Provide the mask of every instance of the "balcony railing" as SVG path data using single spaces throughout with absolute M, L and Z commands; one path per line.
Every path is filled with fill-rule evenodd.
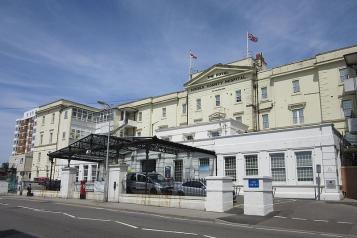
M 357 118 L 348 118 L 347 123 L 348 121 L 348 128 L 349 132 L 355 134 L 353 133 L 357 133 Z

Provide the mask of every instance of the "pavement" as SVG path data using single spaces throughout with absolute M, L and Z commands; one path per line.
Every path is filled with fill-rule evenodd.
M 121 203 L 106 203 L 89 200 L 67 199 L 34 197 L 0 196 L 0 208 L 7 206 L 1 204 L 8 204 L 8 209 L 12 202 L 14 207 L 35 211 L 38 209 L 46 209 L 50 211 L 55 208 L 54 213 L 58 214 L 60 210 L 69 216 L 78 217 L 83 216 L 101 220 L 114 221 L 122 214 L 124 223 L 134 224 L 138 227 L 143 225 L 137 220 L 144 219 L 143 224 L 151 224 L 150 228 L 141 228 L 146 229 L 162 230 L 164 228 L 173 230 L 177 230 L 177 225 L 180 224 L 182 230 L 187 231 L 192 229 L 191 233 L 200 234 L 205 237 L 233 237 L 231 236 L 237 228 L 241 234 L 247 234 L 243 237 L 261 237 L 262 233 L 256 232 L 280 232 L 279 234 L 270 234 L 264 233 L 264 237 L 268 237 L 271 235 L 274 237 L 292 237 L 303 235 L 302 237 L 314 236 L 353 237 L 357 237 L 357 201 L 347 199 L 335 202 L 291 199 L 275 199 L 274 204 L 274 208 L 275 212 L 265 217 L 253 216 L 247 216 L 243 214 L 243 200 L 240 198 L 234 208 L 224 213 L 219 213 L 185 209 L 160 207 Z M 172 221 L 176 226 L 171 224 L 167 227 L 161 225 L 167 221 Z M 204 227 L 210 224 L 209 227 L 217 226 L 215 231 Z M 131 237 L 131 233 L 122 237 Z M 141 237 L 140 233 L 132 237 Z M 72 214 L 75 210 L 79 214 Z M 195 229 L 192 228 L 192 224 L 195 224 Z M 209 234 L 203 233 L 210 230 Z M 110 214 L 114 212 L 115 216 Z M 0 237 L 3 237 L 1 231 Z

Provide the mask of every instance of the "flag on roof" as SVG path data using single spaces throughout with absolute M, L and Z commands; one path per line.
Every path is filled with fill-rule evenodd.
M 195 55 L 191 52 L 190 53 L 190 57 L 193 59 L 197 59 L 197 56 Z
M 248 39 L 252 41 L 253 42 L 257 42 L 258 40 L 258 38 L 251 33 L 248 33 Z

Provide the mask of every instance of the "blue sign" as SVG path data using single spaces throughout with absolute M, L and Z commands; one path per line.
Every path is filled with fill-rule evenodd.
M 251 188 L 259 188 L 259 179 L 248 179 L 248 187 Z

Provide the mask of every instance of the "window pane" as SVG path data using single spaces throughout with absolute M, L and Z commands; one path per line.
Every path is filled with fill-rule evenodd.
M 236 157 L 234 156 L 226 156 L 228 157 L 224 157 L 225 165 L 225 176 L 228 176 L 233 177 L 233 180 L 236 181 Z
M 267 97 L 267 87 L 263 87 L 262 89 L 261 87 L 261 95 L 262 99 L 266 99 Z
M 263 116 L 262 114 L 263 122 L 263 127 L 264 129 L 269 128 L 269 121 L 268 114 L 264 114 Z
M 295 153 L 296 157 L 297 171 L 298 181 L 313 181 L 313 169 L 312 164 L 311 151 L 306 151 L 302 152 L 297 152 Z
M 241 102 L 241 90 L 237 90 L 236 93 L 236 102 Z
M 275 154 L 270 154 L 271 160 L 271 165 L 272 175 L 273 181 L 286 181 L 285 162 L 284 153 L 273 153 Z
M 293 83 L 293 91 L 294 93 L 299 92 L 300 92 L 300 89 L 299 80 L 294 80 Z
M 258 162 L 257 155 L 247 155 L 246 157 L 245 155 L 246 172 L 246 174 L 247 176 L 252 175 L 258 175 Z
M 220 106 L 220 95 L 216 95 L 215 98 L 215 104 L 216 106 Z

